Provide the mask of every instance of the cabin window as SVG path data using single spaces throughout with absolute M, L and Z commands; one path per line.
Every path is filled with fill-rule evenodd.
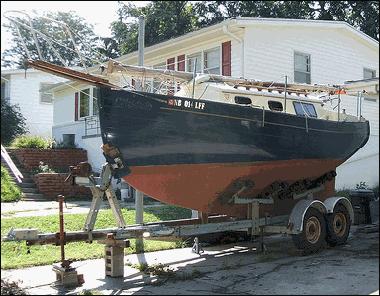
M 281 102 L 275 101 L 268 101 L 268 106 L 270 110 L 275 111 L 283 111 L 283 106 Z
M 40 92 L 40 102 L 47 103 L 52 103 L 52 96 L 53 98 L 52 92 L 47 89 L 52 86 L 55 83 L 47 83 L 41 82 L 40 85 L 39 94 Z
M 368 79 L 375 78 L 376 76 L 376 70 L 368 69 L 369 68 L 364 68 L 363 71 L 363 77 L 364 79 Z
M 202 66 L 201 59 L 202 54 L 203 53 L 199 52 L 188 56 L 187 67 L 187 71 L 190 72 L 194 72 L 195 65 L 196 65 L 196 69 L 195 69 L 197 73 L 201 73 L 202 71 L 201 64 Z
M 305 113 L 307 117 L 312 117 L 317 118 L 317 114 L 315 108 L 313 104 L 300 102 L 293 102 L 296 114 L 300 116 L 305 116 Z
M 220 74 L 220 48 L 218 47 L 205 51 L 204 54 L 204 73 L 213 74 Z
M 308 54 L 296 52 L 294 54 L 294 82 L 301 83 L 305 83 L 310 84 L 311 82 L 311 62 L 310 55 Z
M 247 105 L 252 103 L 251 99 L 249 97 L 239 96 L 235 96 L 235 103 L 239 104 L 243 104 Z

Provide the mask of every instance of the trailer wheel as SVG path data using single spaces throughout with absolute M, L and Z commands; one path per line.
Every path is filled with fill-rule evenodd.
M 314 208 L 309 208 L 305 214 L 303 222 L 303 229 L 301 233 L 296 235 L 292 235 L 293 242 L 297 248 L 303 250 L 304 254 L 308 254 L 316 252 L 325 244 L 326 234 L 326 223 L 323 214 L 318 210 Z
M 349 234 L 351 223 L 350 217 L 347 208 L 341 204 L 338 204 L 334 209 L 333 213 L 326 215 L 327 231 L 327 235 L 326 239 L 329 245 L 332 246 L 341 245 L 346 243 Z

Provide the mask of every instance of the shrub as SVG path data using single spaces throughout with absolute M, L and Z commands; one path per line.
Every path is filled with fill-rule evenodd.
M 16 105 L 11 105 L 5 98 L 1 98 L 1 142 L 7 146 L 14 138 L 27 132 L 27 130 L 24 116 L 22 115 L 18 106 Z
M 16 148 L 33 148 L 44 149 L 48 149 L 52 147 L 52 140 L 48 139 L 45 139 L 39 136 L 24 136 L 26 135 L 18 137 L 12 141 L 11 146 L 11 147 Z
M 12 281 L 5 279 L 1 279 L 1 295 L 27 295 L 27 294 L 26 290 L 20 287 L 20 281 Z
M 22 194 L 21 190 L 15 185 L 10 176 L 8 172 L 5 168 L 5 167 L 1 166 L 1 201 L 4 202 L 11 202 L 19 200 L 21 198 Z

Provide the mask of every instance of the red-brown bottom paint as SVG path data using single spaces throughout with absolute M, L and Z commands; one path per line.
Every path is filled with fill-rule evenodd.
M 185 164 L 130 167 L 132 173 L 124 178 L 127 183 L 145 194 L 165 203 L 171 204 L 200 211 L 204 213 L 215 214 L 224 214 L 239 217 L 247 217 L 247 205 L 234 205 L 226 202 L 226 198 L 231 197 L 236 191 L 236 187 L 232 183 L 237 180 L 251 180 L 255 183 L 253 189 L 242 193 L 242 196 L 254 196 L 258 194 L 266 187 L 276 181 L 283 181 L 289 184 L 306 178 L 315 179 L 332 170 L 342 163 L 342 160 L 293 160 L 252 163 L 210 164 Z M 275 199 L 274 205 L 261 206 L 261 214 L 277 215 L 288 214 L 290 210 L 297 201 L 289 199 L 283 200 Z M 334 188 L 335 180 L 325 183 L 325 190 L 314 195 L 321 201 L 334 194 Z

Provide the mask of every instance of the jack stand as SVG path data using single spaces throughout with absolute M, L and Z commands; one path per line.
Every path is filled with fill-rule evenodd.
M 53 270 L 56 274 L 57 284 L 65 286 L 75 286 L 82 285 L 84 282 L 83 275 L 77 273 L 76 269 L 69 265 L 73 262 L 65 259 L 64 247 L 65 241 L 64 223 L 63 216 L 63 208 L 64 198 L 63 194 L 58 196 L 59 208 L 59 214 L 60 230 L 59 234 L 61 253 L 61 264 L 53 264 Z
M 200 255 L 202 253 L 204 253 L 204 251 L 202 247 L 200 242 L 199 241 L 198 237 L 195 237 L 194 239 L 194 243 L 192 248 L 192 252 L 197 254 Z
M 260 252 L 264 253 L 265 255 L 267 252 L 267 248 L 264 242 L 264 228 L 262 227 L 260 227 Z
M 105 275 L 112 277 L 124 277 L 124 248 L 131 246 L 129 240 L 116 240 L 113 233 L 109 233 L 106 240 L 100 241 L 98 242 L 105 244 Z
M 90 209 L 85 222 L 84 229 L 86 231 L 88 231 L 89 236 L 88 241 L 91 242 L 92 240 L 92 231 L 94 228 L 95 223 L 102 201 L 104 194 L 108 201 L 119 228 L 123 228 L 126 227 L 126 223 L 123 217 L 120 206 L 118 202 L 114 191 L 111 184 L 112 174 L 112 168 L 109 163 L 105 163 L 102 167 L 102 169 L 100 177 L 94 177 L 90 172 L 91 167 L 86 167 L 85 164 L 80 164 L 72 169 L 74 171 L 85 171 L 82 175 L 71 173 L 74 183 L 81 186 L 89 187 L 92 193 L 92 197 L 93 197 Z

